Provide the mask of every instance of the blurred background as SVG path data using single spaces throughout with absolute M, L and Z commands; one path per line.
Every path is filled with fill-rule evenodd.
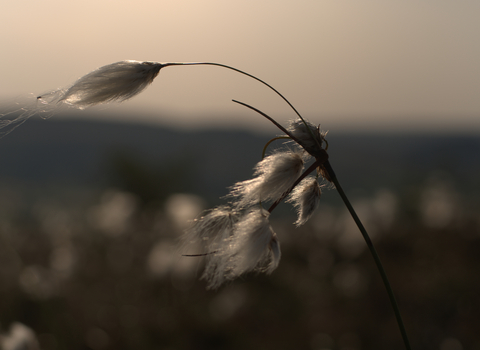
M 317 213 L 303 228 L 294 228 L 295 211 L 285 203 L 274 211 L 271 222 L 282 244 L 282 262 L 272 276 L 248 275 L 215 291 L 207 291 L 201 278 L 203 258 L 180 257 L 178 240 L 192 219 L 207 208 L 224 203 L 230 185 L 249 178 L 266 142 L 280 133 L 269 121 L 231 102 L 232 97 L 253 105 L 283 123 L 295 116 L 281 100 L 256 81 L 217 67 L 168 67 L 144 93 L 127 102 L 80 111 L 61 110 L 44 120 L 35 115 L 0 141 L 0 347 L 6 350 L 25 342 L 32 349 L 303 349 L 322 350 L 404 349 L 381 279 L 360 235 L 334 189 L 325 190 Z M 480 281 L 477 274 L 480 267 L 480 159 L 480 101 L 477 97 L 480 85 L 479 3 L 475 1 L 404 1 L 400 3 L 377 1 L 261 1 L 225 2 L 100 0 L 76 2 L 16 0 L 3 3 L 0 39 L 4 53 L 0 67 L 0 127 L 34 105 L 36 95 L 67 85 L 99 66 L 124 59 L 170 61 L 212 61 L 231 65 L 262 78 L 282 92 L 306 118 L 328 131 L 330 161 L 373 239 L 394 288 L 414 349 L 464 350 L 480 348 Z

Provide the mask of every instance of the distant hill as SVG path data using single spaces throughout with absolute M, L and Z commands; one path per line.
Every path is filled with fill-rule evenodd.
M 227 193 L 227 187 L 251 176 L 253 167 L 260 158 L 264 144 L 275 135 L 257 135 L 245 131 L 219 130 L 188 132 L 147 125 L 86 120 L 68 120 L 57 118 L 46 120 L 30 120 L 10 134 L 0 140 L 0 186 L 15 186 L 28 188 L 40 195 L 48 195 L 49 191 L 59 191 L 66 188 L 100 189 L 113 186 L 136 192 L 147 200 L 156 197 L 161 198 L 173 192 L 191 192 L 199 194 L 212 201 Z M 427 177 L 436 172 L 441 173 L 451 179 L 463 194 L 472 196 L 480 194 L 480 137 L 468 136 L 430 136 L 416 135 L 344 134 L 331 131 L 328 135 L 330 160 L 344 186 L 347 191 L 367 193 L 383 187 L 399 191 L 408 186 L 420 185 Z

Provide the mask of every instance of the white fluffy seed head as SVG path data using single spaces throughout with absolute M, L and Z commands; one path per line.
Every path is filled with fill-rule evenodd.
M 194 220 L 192 227 L 187 231 L 183 238 L 185 246 L 197 245 L 201 245 L 204 254 L 208 257 L 212 253 L 224 249 L 224 246 L 228 239 L 233 233 L 233 229 L 235 224 L 238 219 L 238 214 L 230 208 L 226 206 L 220 206 L 211 210 L 201 217 Z
M 305 122 L 300 119 L 296 119 L 298 120 L 291 121 L 288 131 L 295 137 L 303 148 L 309 153 L 313 155 L 318 154 L 322 148 L 324 139 L 326 133 L 322 132 L 319 128 L 309 122 Z
M 317 207 L 320 199 L 321 193 L 320 185 L 315 177 L 307 177 L 301 181 L 299 185 L 297 185 L 290 195 L 288 202 L 292 202 L 297 209 L 298 213 L 298 220 L 294 223 L 298 226 L 305 224 L 312 215 L 314 211 Z
M 301 154 L 291 151 L 280 152 L 275 153 L 265 158 L 256 165 L 254 174 L 256 178 L 237 183 L 231 189 L 230 196 L 238 199 L 235 205 L 242 208 L 256 204 L 262 201 L 276 200 L 282 196 L 294 183 L 300 175 L 304 165 L 304 160 Z
M 231 243 L 232 260 L 231 273 L 234 277 L 250 271 L 256 270 L 261 271 L 267 271 L 271 258 L 271 250 L 270 248 L 272 240 L 277 238 L 268 220 L 269 212 L 257 206 L 245 216 L 244 220 L 240 220 L 236 225 L 235 236 Z
M 97 104 L 114 101 L 123 101 L 132 97 L 139 93 L 151 83 L 164 65 L 156 62 L 124 61 L 120 61 L 109 65 L 103 66 L 80 78 L 60 96 L 59 102 L 63 102 L 81 109 Z
M 228 260 L 226 256 L 229 246 L 232 235 L 233 237 L 235 224 L 238 220 L 238 213 L 225 206 L 221 206 L 211 210 L 203 216 L 195 220 L 192 226 L 186 233 L 183 238 L 184 244 L 183 251 L 189 253 L 190 249 L 201 249 L 197 254 L 204 255 L 206 260 L 204 272 L 202 278 L 206 279 L 209 283 L 208 288 L 216 288 L 220 286 L 225 279 L 225 271 Z
M 232 280 L 245 273 L 252 271 L 257 271 L 270 273 L 278 266 L 281 254 L 280 251 L 280 246 L 275 234 L 269 223 L 268 218 L 269 212 L 259 207 L 255 207 L 244 215 L 235 225 L 233 233 L 228 239 L 223 249 L 213 254 L 207 263 L 204 273 L 202 277 L 208 281 L 208 288 L 215 289 L 227 281 Z

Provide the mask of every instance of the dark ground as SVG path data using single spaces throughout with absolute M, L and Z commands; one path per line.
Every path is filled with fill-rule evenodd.
M 289 204 L 283 204 L 272 214 L 272 224 L 283 246 L 280 266 L 271 276 L 248 275 L 216 291 L 205 291 L 205 282 L 200 280 L 201 258 L 180 258 L 176 246 L 190 211 L 194 212 L 223 202 L 220 198 L 234 182 L 248 179 L 266 141 L 277 135 L 259 136 L 240 131 L 183 132 L 147 126 L 85 121 L 31 121 L 0 140 L 0 324 L 5 334 L 12 322 L 21 322 L 34 330 L 43 349 L 327 349 L 403 349 L 402 343 L 383 285 L 362 239 L 333 190 L 326 190 L 316 216 L 299 230 L 292 225 L 295 216 Z M 480 137 L 447 135 L 347 135 L 328 133 L 330 161 L 373 239 L 394 288 L 414 349 L 480 349 L 480 278 L 480 199 Z

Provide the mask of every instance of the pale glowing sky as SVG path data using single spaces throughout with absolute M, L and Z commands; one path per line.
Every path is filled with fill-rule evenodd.
M 480 131 L 480 0 L 361 0 L 274 0 L 178 0 L 174 1 L 152 0 L 3 0 L 0 15 L 0 40 L 2 51 L 0 70 L 0 100 L 4 101 L 31 93 L 35 95 L 73 83 L 77 78 L 102 65 L 126 59 L 161 61 L 211 61 L 231 65 L 262 78 L 282 92 L 306 118 L 331 130 L 338 127 L 367 129 L 456 130 Z M 180 126 L 234 125 L 271 126 L 259 116 L 231 102 L 232 98 L 246 102 L 283 121 L 294 116 L 287 105 L 264 86 L 244 76 L 217 67 L 167 67 L 143 94 L 120 105 L 112 105 L 103 111 L 110 113 L 135 112 L 140 119 Z

